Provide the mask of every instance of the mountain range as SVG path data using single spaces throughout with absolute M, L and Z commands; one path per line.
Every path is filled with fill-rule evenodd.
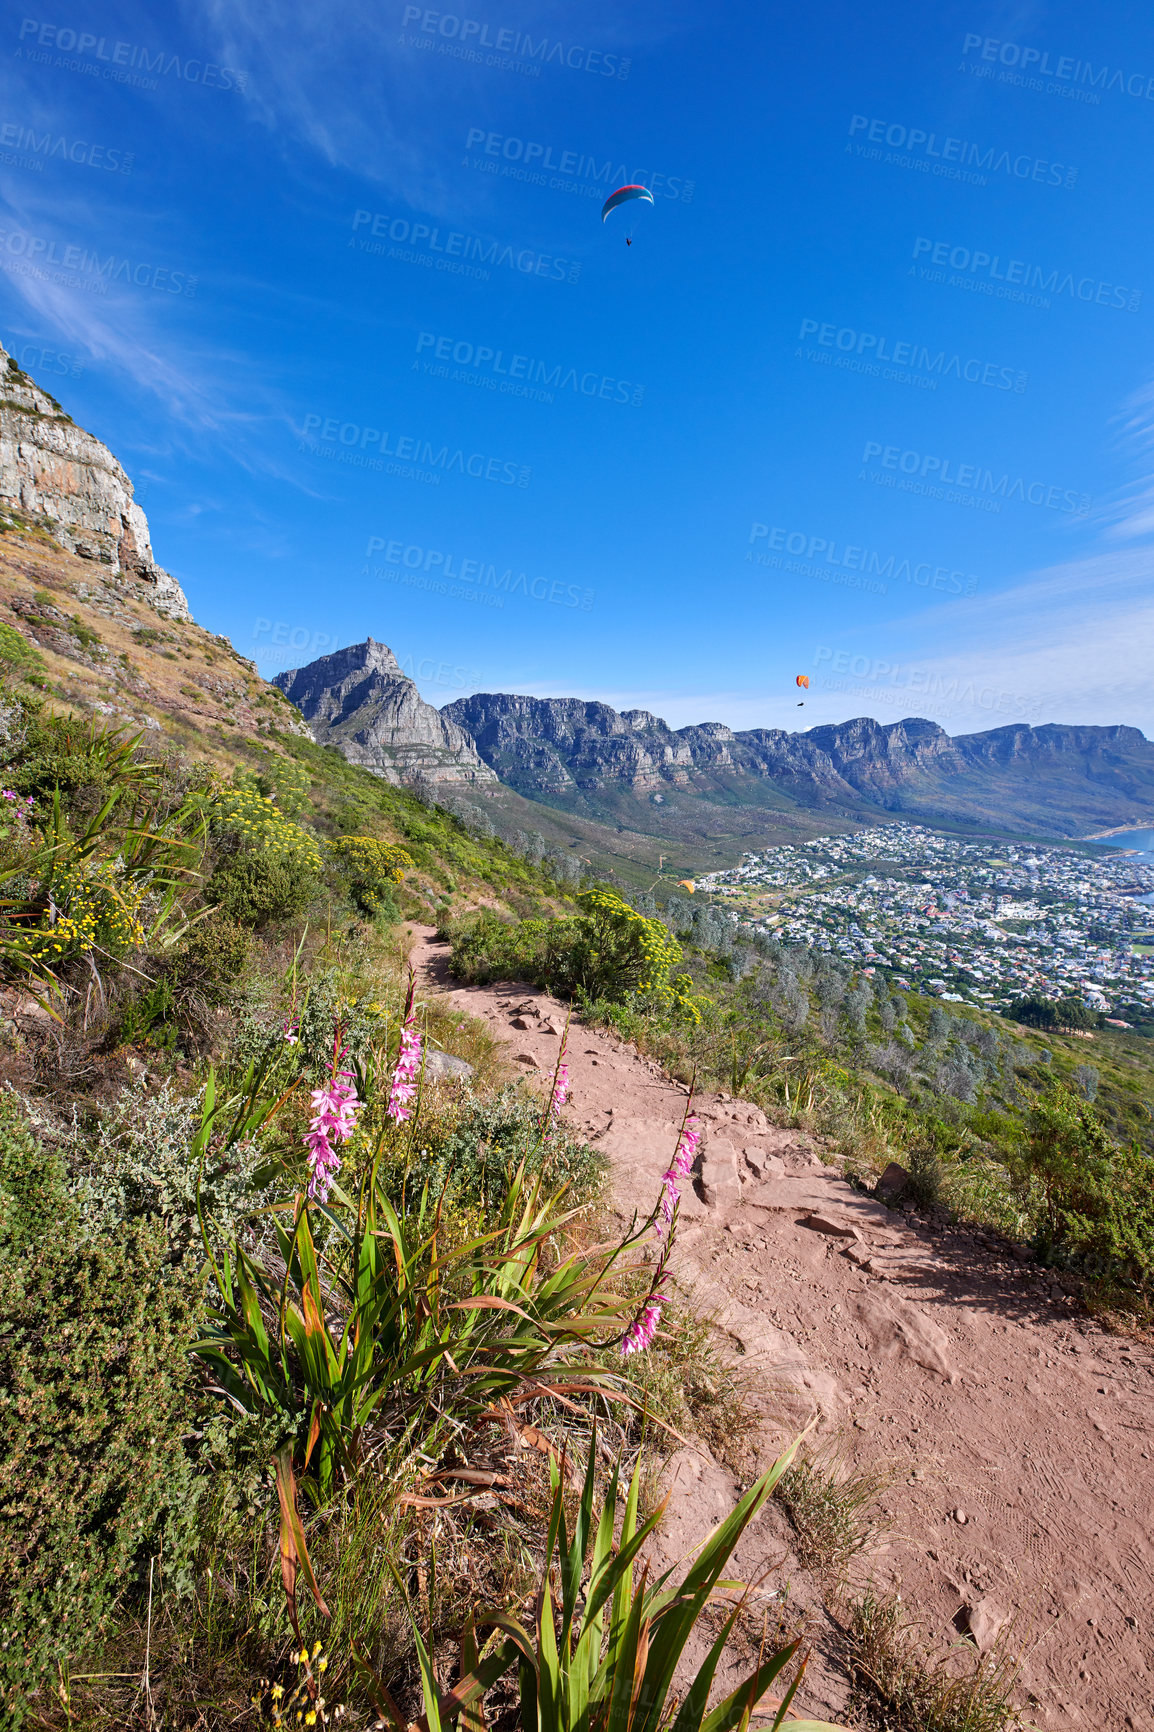
M 774 836 L 812 830 L 815 819 L 832 820 L 835 827 L 899 814 L 933 822 L 1069 837 L 1150 822 L 1154 809 L 1154 746 L 1135 728 L 1020 724 L 953 738 L 932 721 L 913 717 L 887 726 L 865 717 L 796 733 L 778 729 L 735 730 L 713 721 L 675 730 L 646 710 L 617 711 L 602 702 L 481 692 L 436 709 L 424 702 L 389 650 L 371 639 L 276 677 L 276 683 L 324 741 L 391 780 L 470 783 L 481 797 L 506 789 L 562 814 L 671 841 L 742 839 L 759 830 Z

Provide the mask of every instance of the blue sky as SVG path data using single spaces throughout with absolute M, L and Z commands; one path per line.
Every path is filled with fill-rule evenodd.
M 367 635 L 388 643 L 435 704 L 477 689 L 588 696 L 690 722 L 797 727 L 859 715 L 930 715 L 955 735 L 1015 721 L 1154 722 L 1154 351 L 1154 23 L 1139 6 L 709 6 L 702 0 L 570 7 L 467 0 L 455 12 L 381 0 L 323 8 L 288 0 L 39 8 L 0 24 L 0 339 L 79 421 L 105 439 L 137 482 L 158 557 L 185 585 L 196 616 L 271 673 Z M 598 220 L 602 198 L 622 177 L 652 185 L 656 201 Z

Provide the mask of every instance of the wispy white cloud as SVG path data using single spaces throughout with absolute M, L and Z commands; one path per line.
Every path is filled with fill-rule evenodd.
M 1154 534 L 1154 380 L 1133 391 L 1123 404 L 1115 420 L 1113 444 L 1115 456 L 1123 466 L 1131 471 L 1130 477 L 1100 503 L 1094 513 L 1094 520 L 1109 541 L 1134 540 Z
M 330 11 L 307 0 L 191 0 L 185 9 L 216 36 L 222 62 L 241 67 L 250 75 L 245 97 L 253 114 L 287 145 L 305 144 L 323 164 L 353 172 L 413 205 L 441 214 L 460 202 L 460 192 L 446 185 L 441 170 L 447 126 L 464 123 L 463 102 L 502 91 L 509 76 L 486 65 L 401 45 L 403 8 L 399 0 L 384 6 L 376 0 L 353 0 L 342 7 L 338 29 Z M 694 24 L 688 8 L 645 0 L 625 11 L 605 0 L 576 10 L 536 0 L 532 7 L 505 2 L 482 10 L 495 30 L 506 26 L 559 41 L 627 52 L 640 40 L 656 44 Z M 407 34 L 451 51 L 457 44 L 409 25 Z M 543 82 L 578 75 L 546 67 Z M 472 198 L 484 198 L 483 188 L 471 187 Z M 442 8 L 438 16 L 455 17 L 456 10 Z

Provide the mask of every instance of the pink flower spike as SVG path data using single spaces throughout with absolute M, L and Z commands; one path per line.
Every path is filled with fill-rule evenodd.
M 558 1067 L 550 1105 L 550 1117 L 554 1117 L 564 1105 L 570 1090 L 570 1078 L 567 1064 L 562 1060 Z
M 351 1072 L 335 1069 L 339 1056 L 334 1061 L 334 1072 L 329 1086 L 311 1091 L 310 1099 L 313 1112 L 308 1131 L 303 1140 L 309 1151 L 310 1176 L 307 1189 L 310 1200 L 326 1201 L 333 1181 L 342 1164 L 333 1146 L 349 1139 L 355 1129 L 360 1104 Z
M 417 1082 L 420 1074 L 422 1045 L 420 1033 L 415 1026 L 415 1013 L 411 1006 L 402 1030 L 397 1060 L 392 1076 L 389 1099 L 386 1108 L 387 1115 L 399 1124 L 411 1116 L 410 1104 L 417 1094 Z
M 652 1345 L 660 1319 L 663 1305 L 667 1302 L 666 1295 L 653 1293 L 640 1315 L 629 1328 L 622 1342 L 621 1349 L 622 1356 L 627 1357 L 634 1353 L 648 1350 Z

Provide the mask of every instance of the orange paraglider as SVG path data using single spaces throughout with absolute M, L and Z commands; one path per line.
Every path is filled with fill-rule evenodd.
M 796 678 L 796 687 L 808 690 L 810 682 L 808 676 L 800 673 Z M 795 707 L 804 707 L 804 700 L 803 700 Z

